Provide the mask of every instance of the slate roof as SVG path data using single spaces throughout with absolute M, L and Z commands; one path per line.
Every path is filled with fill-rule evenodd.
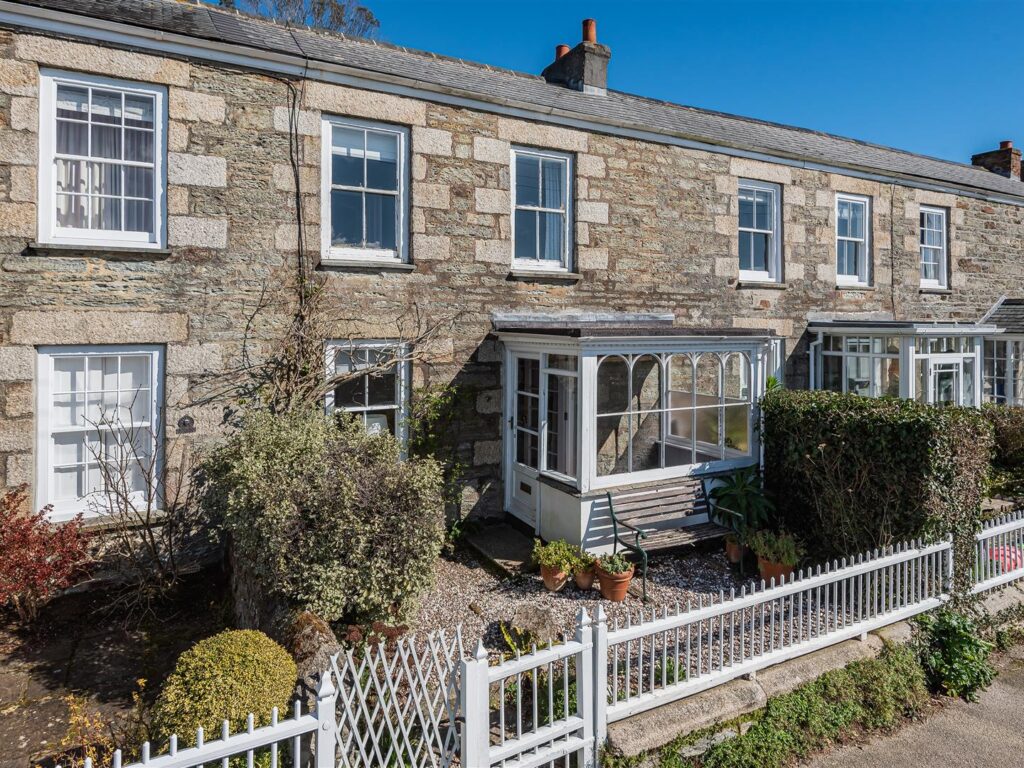
M 615 91 L 602 95 L 586 94 L 548 83 L 540 77 L 366 40 L 279 25 L 202 4 L 190 4 L 168 0 L 21 0 L 22 4 L 279 53 L 350 67 L 372 74 L 405 79 L 411 85 L 453 93 L 488 102 L 522 107 L 543 113 L 550 112 L 618 127 L 659 133 L 686 140 L 802 161 L 899 176 L 920 182 L 937 182 L 980 193 L 1024 198 L 1024 183 L 975 167 L 819 132 L 674 104 Z
M 995 325 L 1006 333 L 1014 335 L 1020 334 L 1024 335 L 1024 298 L 1004 298 L 993 307 L 984 318 L 984 322 Z

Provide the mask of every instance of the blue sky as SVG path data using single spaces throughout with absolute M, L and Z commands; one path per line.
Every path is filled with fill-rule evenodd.
M 1019 89 L 1024 79 L 1024 54 L 1021 49 L 1024 3 L 999 0 L 762 0 L 679 0 L 675 2 L 486 0 L 363 0 L 381 20 L 381 40 L 537 74 L 551 61 L 555 44 L 579 42 L 581 19 L 589 16 L 598 19 L 598 39 L 612 48 L 608 83 L 612 88 L 679 103 L 820 130 L 967 163 L 972 153 L 994 148 L 1004 138 L 1024 147 L 1024 102 Z

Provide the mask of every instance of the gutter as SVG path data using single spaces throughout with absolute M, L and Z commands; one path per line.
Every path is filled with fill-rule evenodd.
M 306 77 L 326 82 L 530 120 L 537 120 L 571 128 L 805 169 L 835 173 L 856 178 L 1024 207 L 1024 198 L 945 182 L 858 166 L 825 163 L 808 157 L 771 152 L 723 143 L 717 144 L 682 133 L 661 132 L 637 128 L 621 121 L 581 116 L 577 113 L 498 97 L 484 99 L 468 92 L 413 78 L 402 77 L 365 69 L 319 61 L 313 67 L 306 58 L 137 26 L 0 0 L 0 23 L 33 31 L 78 38 L 88 43 L 104 43 L 217 62 L 301 78 Z

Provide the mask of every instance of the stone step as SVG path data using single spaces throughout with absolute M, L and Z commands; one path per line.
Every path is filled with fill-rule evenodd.
M 465 535 L 465 542 L 483 558 L 510 577 L 519 577 L 536 571 L 532 564 L 533 539 L 512 525 L 502 522 L 484 525 Z

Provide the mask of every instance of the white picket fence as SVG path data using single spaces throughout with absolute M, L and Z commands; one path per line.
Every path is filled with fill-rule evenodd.
M 1016 511 L 1002 517 L 988 521 L 984 525 L 982 531 L 976 534 L 976 557 L 972 572 L 974 584 L 973 590 L 975 594 L 999 587 L 1020 579 L 1024 573 L 1024 511 Z
M 771 666 L 941 606 L 949 597 L 955 568 L 951 541 L 930 544 L 915 542 L 823 565 L 779 584 L 761 582 L 712 598 L 609 625 L 600 606 L 593 617 L 581 610 L 573 639 L 491 665 L 482 643 L 467 657 L 460 633 L 405 639 L 392 648 L 376 647 L 337 656 L 322 677 L 314 710 L 304 715 L 297 705 L 290 719 L 279 721 L 275 710 L 268 726 L 256 727 L 251 714 L 245 732 L 230 734 L 227 722 L 212 742 L 200 730 L 186 749 L 173 737 L 164 754 L 153 758 L 148 744 L 141 747 L 141 761 L 125 768 L 190 768 L 220 762 L 222 768 L 440 768 L 458 765 L 468 768 L 593 768 L 609 724 Z M 986 523 L 975 539 L 974 562 L 967 564 L 977 594 L 1024 578 L 1024 512 L 1016 512 Z M 117 753 L 112 768 L 123 768 Z

